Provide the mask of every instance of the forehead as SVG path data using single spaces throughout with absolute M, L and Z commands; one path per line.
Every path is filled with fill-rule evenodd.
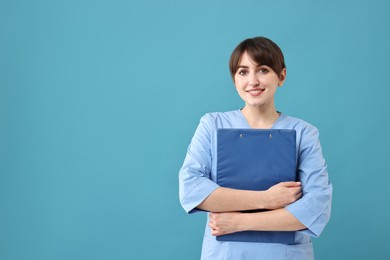
M 237 69 L 240 68 L 250 68 L 248 67 L 258 68 L 263 66 L 268 67 L 270 68 L 271 67 L 265 64 L 262 64 L 260 61 L 258 62 L 253 59 L 249 53 L 245 51 L 241 56 L 237 65 Z
M 257 62 L 249 55 L 247 51 L 245 51 L 241 56 L 239 60 L 238 65 L 240 67 L 245 65 L 246 66 L 254 66 L 256 67 L 261 65 L 261 64 Z

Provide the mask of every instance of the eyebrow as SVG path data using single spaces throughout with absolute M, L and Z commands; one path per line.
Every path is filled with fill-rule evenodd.
M 242 68 L 248 69 L 249 67 L 250 66 L 240 65 L 237 67 L 237 69 Z M 256 66 L 256 68 L 263 67 L 261 66 L 265 66 L 267 65 L 262 65 L 260 64 Z

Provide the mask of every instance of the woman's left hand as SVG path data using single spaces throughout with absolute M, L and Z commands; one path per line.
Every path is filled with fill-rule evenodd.
M 235 212 L 225 212 L 221 213 L 210 213 L 209 216 L 209 221 L 208 225 L 211 229 L 211 233 L 213 236 L 217 236 L 224 235 L 241 231 L 245 230 L 244 229 L 244 224 L 243 213 Z

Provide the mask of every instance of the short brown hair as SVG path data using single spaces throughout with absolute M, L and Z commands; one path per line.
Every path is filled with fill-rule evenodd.
M 268 66 L 273 69 L 279 77 L 282 70 L 286 67 L 283 54 L 279 46 L 269 39 L 264 37 L 255 37 L 253 38 L 249 38 L 241 42 L 234 50 L 231 55 L 229 63 L 229 67 L 231 75 L 234 81 L 234 76 L 237 72 L 240 60 L 243 54 L 247 52 L 250 58 L 255 62 L 260 65 L 264 65 Z

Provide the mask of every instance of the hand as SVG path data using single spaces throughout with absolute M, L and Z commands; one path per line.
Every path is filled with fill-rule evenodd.
M 266 196 L 266 209 L 277 209 L 285 207 L 290 204 L 302 197 L 302 192 L 301 183 L 299 182 L 282 182 L 275 185 L 270 188 L 265 192 Z
M 243 220 L 242 216 L 244 215 L 243 213 L 235 212 L 224 212 L 222 213 L 210 213 L 209 216 L 209 221 L 208 225 L 211 229 L 211 233 L 213 236 L 217 236 L 224 235 L 241 231 L 243 231 Z

